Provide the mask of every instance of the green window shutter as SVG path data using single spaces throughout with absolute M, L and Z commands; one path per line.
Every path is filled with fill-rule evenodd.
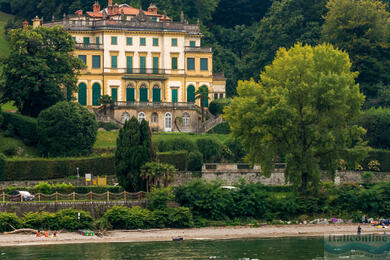
M 178 89 L 172 89 L 172 102 L 178 102 Z
M 142 46 L 146 46 L 146 38 L 140 38 L 140 45 Z
M 146 57 L 144 56 L 140 56 L 140 73 L 145 73 L 146 71 Z
M 172 38 L 171 45 L 174 47 L 178 46 L 177 45 L 177 38 Z
M 177 57 L 172 57 L 172 63 L 171 61 L 172 65 L 172 70 L 177 70 Z
M 132 45 L 132 37 L 127 37 L 126 40 L 126 44 L 128 45 Z
M 96 37 L 96 44 L 99 45 L 100 43 L 100 37 Z
M 78 87 L 79 88 L 78 93 L 78 101 L 80 105 L 85 106 L 87 105 L 87 93 L 86 84 L 84 83 L 80 83 Z
M 92 58 L 92 68 L 100 68 L 100 55 L 93 55 Z
M 190 47 L 195 47 L 196 45 L 196 41 L 190 41 Z
M 127 56 L 126 59 L 127 73 L 132 73 L 133 63 L 133 57 L 131 56 Z
M 111 44 L 113 45 L 117 45 L 117 37 L 116 36 L 112 36 L 111 39 Z
M 111 67 L 113 68 L 117 68 L 117 56 L 111 56 Z
M 118 101 L 118 89 L 116 88 L 112 88 L 111 91 L 111 96 L 113 101 Z
M 140 102 L 148 102 L 148 89 L 146 88 L 140 88 Z
M 152 21 L 157 22 L 157 17 L 152 17 Z
M 158 41 L 159 43 L 158 38 L 153 38 L 153 46 L 158 46 L 158 44 L 159 46 Z
M 73 40 L 76 44 L 76 37 L 72 37 Z
M 195 59 L 193 58 L 187 58 L 187 70 L 192 71 L 190 70 L 195 70 Z
M 153 88 L 153 102 L 161 102 L 161 92 L 160 88 Z
M 159 58 L 157 57 L 153 57 L 153 72 L 154 74 L 158 74 L 159 68 Z
M 206 58 L 200 58 L 200 70 L 203 71 L 208 71 L 208 59 Z
M 84 37 L 83 40 L 84 45 L 85 44 L 89 44 L 90 42 L 90 38 L 88 37 Z
M 195 87 L 193 85 L 189 85 L 187 88 L 187 102 L 195 102 Z
M 98 106 L 100 105 L 99 101 L 101 94 L 101 89 L 99 84 L 98 83 L 94 83 L 92 87 L 92 105 L 94 106 Z
M 135 100 L 135 93 L 134 88 L 126 88 L 126 101 L 129 102 L 134 102 Z
M 82 61 L 83 61 L 84 64 L 87 64 L 87 59 L 86 55 L 78 55 L 78 58 Z

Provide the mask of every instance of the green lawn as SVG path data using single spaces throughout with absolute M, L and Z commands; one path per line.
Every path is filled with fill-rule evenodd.
M 151 136 L 153 141 L 157 141 L 163 139 L 165 140 L 180 137 L 192 139 L 194 141 L 199 138 L 202 137 L 211 137 L 223 142 L 228 138 L 228 135 L 218 134 L 198 134 L 176 133 L 155 133 Z M 97 139 L 94 146 L 95 149 L 114 148 L 116 147 L 116 140 L 118 136 L 119 132 L 105 131 L 99 131 L 97 135 Z
M 9 53 L 9 49 L 8 44 L 5 38 L 4 31 L 4 26 L 6 25 L 7 21 L 13 19 L 14 16 L 0 11 L 0 56 L 4 56 L 8 54 Z
M 1 105 L 1 110 L 4 111 L 17 111 L 17 109 L 13 104 L 12 102 L 7 102 L 9 103 L 1 104 L 0 107 Z
M 19 139 L 12 137 L 7 137 L 5 136 L 3 131 L 0 131 L 0 153 L 12 153 L 16 155 L 10 156 L 11 157 L 38 157 L 39 155 L 38 150 L 34 147 L 27 146 Z

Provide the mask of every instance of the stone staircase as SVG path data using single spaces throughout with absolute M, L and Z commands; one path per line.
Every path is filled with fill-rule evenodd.
M 205 133 L 207 132 L 216 126 L 226 121 L 220 116 L 217 117 L 213 118 L 212 118 L 204 122 L 203 123 L 200 128 L 199 131 L 201 133 Z

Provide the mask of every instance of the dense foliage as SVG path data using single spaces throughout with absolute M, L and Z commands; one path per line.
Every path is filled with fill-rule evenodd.
M 359 119 L 359 123 L 363 128 L 367 130 L 366 136 L 369 146 L 374 147 L 372 148 L 390 149 L 390 108 L 383 108 L 381 107 L 376 109 L 372 108 L 366 111 L 361 115 Z
M 151 140 L 151 133 L 148 124 L 144 119 L 141 123 L 134 117 L 125 122 L 124 126 L 120 129 L 117 141 L 117 149 L 115 155 L 115 169 L 120 185 L 128 191 L 137 191 L 144 190 L 146 186 L 146 181 L 140 177 L 140 169 L 145 163 L 153 160 L 154 154 L 153 146 Z
M 0 66 L 2 66 L 1 74 L 3 79 L 1 87 L 2 96 L 0 102 L 4 103 L 9 101 L 13 101 L 15 105 L 22 114 L 36 117 L 43 110 L 65 99 L 64 92 L 74 93 L 77 88 L 76 84 L 79 71 L 83 66 L 82 61 L 70 53 L 74 50 L 74 42 L 71 36 L 61 27 L 55 27 L 43 27 L 11 30 L 8 34 L 10 50 L 9 56 L 1 60 Z
M 295 185 L 301 192 L 315 190 L 320 180 L 320 169 L 327 170 L 333 176 L 338 159 L 344 159 L 351 164 L 356 163 L 356 158 L 351 157 L 361 153 L 354 154 L 352 148 L 357 147 L 359 152 L 363 146 L 361 136 L 365 133 L 364 129 L 353 124 L 353 120 L 357 118 L 365 98 L 359 91 L 359 87 L 355 82 L 356 73 L 351 72 L 351 64 L 347 55 L 328 44 L 322 44 L 315 47 L 298 44 L 288 50 L 281 48 L 272 64 L 261 74 L 261 79 L 258 83 L 252 80 L 239 83 L 238 92 L 239 96 L 233 99 L 231 105 L 225 109 L 224 117 L 228 122 L 234 136 L 240 139 L 248 152 L 248 157 L 252 161 L 260 164 L 264 173 L 270 173 L 274 164 L 275 157 L 279 154 L 285 155 L 287 161 L 286 176 L 288 181 Z M 349 148 L 348 159 L 345 152 Z
M 37 120 L 31 117 L 25 116 L 15 113 L 3 112 L 3 123 L 1 126 L 2 129 L 6 130 L 6 133 L 11 136 L 16 136 L 20 138 L 26 145 L 36 145 L 38 142 L 38 133 L 37 126 L 38 128 Z
M 38 120 L 38 134 L 39 138 L 38 149 L 45 156 L 53 157 L 68 156 L 84 156 L 90 154 L 93 146 L 96 140 L 97 130 L 97 123 L 93 114 L 76 102 L 63 101 L 58 103 L 51 107 L 42 111 L 39 115 Z

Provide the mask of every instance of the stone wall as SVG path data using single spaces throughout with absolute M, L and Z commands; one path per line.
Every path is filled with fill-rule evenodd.
M 101 217 L 105 211 L 114 206 L 123 206 L 127 207 L 140 206 L 145 207 L 145 201 L 111 201 L 109 202 L 70 202 L 36 203 L 26 202 L 22 203 L 18 202 L 12 203 L 0 203 L 0 212 L 6 212 L 15 213 L 19 216 L 23 216 L 25 214 L 29 212 L 39 212 L 43 211 L 50 212 L 56 212 L 60 210 L 70 208 L 78 210 L 83 210 L 91 213 L 92 216 L 96 218 Z

